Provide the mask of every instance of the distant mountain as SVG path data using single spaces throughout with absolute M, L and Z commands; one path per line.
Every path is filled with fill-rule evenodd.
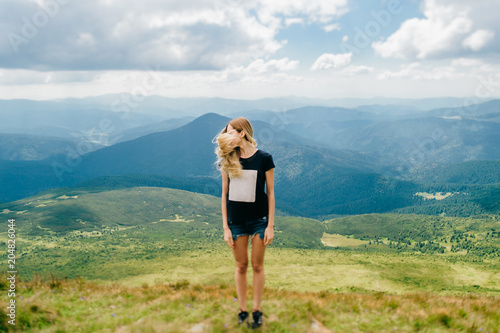
M 217 111 L 222 109 L 222 113 L 234 111 L 242 112 L 254 109 L 265 109 L 279 112 L 307 106 L 318 106 L 348 108 L 357 108 L 361 106 L 379 105 L 391 108 L 395 107 L 414 108 L 417 110 L 427 111 L 439 108 L 451 107 L 459 105 L 463 102 L 464 98 L 447 97 L 437 98 L 427 98 L 419 99 L 379 97 L 369 98 L 332 98 L 328 99 L 316 98 L 309 98 L 293 96 L 275 98 L 267 98 L 256 100 L 232 100 L 221 98 L 204 98 L 178 99 L 170 99 L 169 105 L 173 105 L 170 103 L 179 102 L 174 108 L 181 108 L 179 104 L 194 103 L 185 109 L 196 110 L 194 102 L 198 100 L 199 106 L 206 105 L 209 100 L 214 108 L 205 112 L 211 111 L 221 113 Z M 233 108 L 225 108 L 224 105 L 229 106 L 231 103 Z M 239 103 L 243 103 L 244 107 L 238 107 Z M 237 105 L 236 109 L 233 107 Z M 158 96 L 159 99 L 163 98 Z
M 0 160 L 0 202 L 7 202 L 20 199 L 28 196 L 37 194 L 41 191 L 54 188 L 68 186 L 83 180 L 80 176 L 69 172 L 59 179 L 56 170 L 49 159 L 33 161 L 25 160 L 20 161 Z M 70 166 L 67 170 L 71 170 Z
M 17 114 L 28 110 L 37 112 L 42 115 L 44 111 L 93 110 L 120 112 L 133 112 L 158 116 L 164 119 L 177 118 L 181 116 L 199 116 L 203 114 L 212 112 L 225 115 L 229 115 L 235 112 L 246 112 L 251 110 L 260 109 L 280 112 L 307 106 L 316 106 L 350 108 L 357 108 L 363 106 L 379 105 L 391 109 L 398 108 L 421 110 L 425 111 L 440 108 L 453 107 L 462 103 L 463 98 L 442 98 L 410 99 L 375 97 L 377 98 L 338 98 L 326 99 L 291 96 L 253 100 L 244 100 L 220 98 L 216 97 L 212 98 L 201 97 L 195 98 L 174 98 L 156 95 L 144 96 L 138 96 L 122 93 L 80 98 L 69 98 L 45 101 L 23 100 L 0 100 L 0 110 L 7 110 L 13 114 Z
M 222 115 L 244 116 L 252 121 L 259 148 L 274 154 L 276 167 L 277 205 L 286 213 L 324 219 L 339 215 L 404 210 L 417 213 L 452 211 L 459 216 L 473 212 L 490 212 L 489 207 L 496 207 L 487 196 L 496 194 L 495 189 L 483 191 L 483 185 L 498 183 L 498 167 L 495 160 L 500 160 L 500 100 L 493 100 L 467 108 L 460 107 L 462 99 L 406 100 L 380 98 L 328 100 L 287 97 L 246 101 L 218 98 L 170 98 L 159 96 L 135 97 L 125 93 L 91 98 L 44 101 L 13 100 L 0 102 L 0 189 L 0 202 L 13 201 L 54 187 L 85 186 L 100 186 L 104 188 L 140 186 L 161 186 L 220 195 L 220 173 L 216 171 L 213 138 L 231 118 Z M 434 184 L 436 192 L 455 184 L 459 186 L 477 184 L 474 200 L 459 196 L 431 205 L 412 195 L 426 187 L 426 183 Z M 440 107 L 431 111 L 422 105 Z M 341 107 L 342 102 L 352 108 Z M 124 104 L 127 100 L 136 104 Z
M 493 112 L 495 113 L 491 113 L 479 116 L 476 117 L 476 120 L 486 121 L 500 123 L 500 112 Z
M 192 121 L 196 117 L 190 116 L 187 116 L 179 118 L 174 118 L 136 127 L 126 130 L 122 131 L 118 136 L 116 143 L 120 142 L 129 141 L 148 134 L 158 132 L 168 131 L 182 126 Z
M 377 104 L 373 105 L 367 105 L 359 106 L 354 109 L 361 112 L 370 113 L 376 115 L 379 121 L 385 120 L 389 120 L 409 118 L 413 118 L 417 117 L 421 115 L 426 115 L 428 111 L 423 111 L 417 107 L 410 105 L 384 105 Z
M 67 147 L 74 147 L 80 142 L 75 139 L 64 139 L 56 137 L 52 137 L 39 135 L 15 134 L 6 134 L 0 133 L 0 160 L 42 160 L 55 154 L 64 153 Z M 103 145 L 95 144 L 90 148 L 95 150 L 103 147 Z
M 440 109 L 429 111 L 419 111 L 410 106 L 370 105 L 359 107 L 355 109 L 333 108 L 318 106 L 310 106 L 277 113 L 263 110 L 250 111 L 244 115 L 251 119 L 260 119 L 300 136 L 315 140 L 318 146 L 358 151 L 372 156 L 373 162 L 378 165 L 377 172 L 400 177 L 414 177 L 413 173 L 423 172 L 425 169 L 437 167 L 442 164 L 458 163 L 478 159 L 500 159 L 500 101 L 495 100 L 474 106 L 476 112 L 472 113 L 462 108 Z
M 0 160 L 0 183 L 2 190 L 0 194 L 0 201 L 9 201 L 18 199 L 35 193 L 39 190 L 54 187 L 70 186 L 76 183 L 98 176 L 120 175 L 132 173 L 181 177 L 187 177 L 212 176 L 217 175 L 213 164 L 216 157 L 214 152 L 215 146 L 211 141 L 230 119 L 214 114 L 208 114 L 203 117 L 189 124 L 171 131 L 152 133 L 143 137 L 125 142 L 121 142 L 109 147 L 88 154 L 77 145 L 72 145 L 68 151 L 53 155 L 48 159 L 26 163 Z M 301 141 L 292 135 L 275 129 L 265 128 L 259 130 L 264 124 L 256 123 L 256 138 L 260 141 L 279 139 L 284 140 Z
M 429 98 L 417 99 L 399 98 L 375 97 L 373 98 L 347 98 L 329 99 L 328 101 L 335 104 L 329 104 L 329 106 L 336 106 L 350 108 L 356 108 L 361 106 L 374 105 L 388 106 L 390 108 L 393 106 L 402 106 L 416 108 L 425 111 L 432 110 L 437 108 L 452 107 L 456 105 L 459 105 L 463 102 L 464 98 L 447 97 Z
M 500 123 L 469 120 L 447 119 L 428 117 L 426 118 L 397 120 L 377 123 L 362 127 L 352 128 L 330 133 L 330 137 L 323 141 L 330 142 L 332 148 L 341 149 L 348 149 L 371 154 L 378 156 L 380 164 L 384 165 L 393 170 L 389 175 L 408 176 L 408 173 L 419 172 L 420 169 L 444 164 L 455 163 L 478 159 L 500 159 Z
M 432 183 L 445 184 L 449 183 L 458 184 L 500 184 L 500 161 L 496 160 L 476 160 L 455 164 L 443 165 L 430 169 L 424 170 L 419 174 L 415 174 L 412 179 L 424 183 Z
M 210 112 L 198 118 L 188 124 L 170 131 L 152 133 L 133 140 L 116 144 L 82 156 L 82 162 L 75 171 L 79 173 L 85 178 L 89 178 L 101 175 L 119 175 L 129 173 L 136 173 L 181 176 L 218 175 L 213 164 L 216 159 L 214 151 L 216 146 L 212 141 L 215 137 L 224 127 L 230 119 Z M 254 136 L 260 147 L 265 148 L 277 142 L 287 142 L 302 145 L 306 144 L 315 145 L 314 141 L 298 137 L 288 132 L 259 121 L 252 122 L 254 129 Z M 367 165 L 369 159 L 353 152 L 348 154 L 340 153 L 349 158 L 338 162 L 343 165 Z M 280 153 L 278 148 L 275 153 Z
M 13 100 L 0 100 L 0 117 L 4 120 L 0 124 L 0 132 L 11 133 L 33 134 L 81 140 L 91 146 L 87 151 L 96 150 L 102 146 L 131 140 L 151 133 L 170 130 L 183 125 L 201 114 L 213 111 L 233 117 L 244 116 L 252 120 L 261 120 L 275 127 L 316 142 L 309 144 L 338 149 L 352 149 L 372 154 L 373 158 L 380 158 L 384 161 L 382 171 L 395 162 L 385 154 L 379 154 L 379 149 L 366 149 L 366 141 L 373 141 L 375 146 L 382 142 L 366 137 L 365 129 L 379 125 L 389 138 L 394 129 L 385 127 L 381 123 L 385 124 L 417 118 L 444 118 L 451 122 L 461 117 L 482 122 L 500 122 L 499 100 L 494 100 L 467 108 L 459 107 L 449 108 L 453 105 L 459 105 L 462 99 L 442 99 L 410 100 L 377 98 L 371 99 L 345 99 L 357 108 L 351 109 L 332 105 L 334 100 L 310 99 L 293 97 L 273 98 L 249 101 L 214 98 L 171 98 L 160 96 L 139 97 L 127 94 L 113 94 L 79 99 L 73 98 L 48 101 Z M 424 101 L 434 105 L 448 107 L 427 111 L 416 105 Z M 453 159 L 444 159 L 447 163 L 468 160 L 461 157 Z M 410 122 L 396 124 L 404 131 Z M 401 145 L 403 140 L 394 133 L 396 144 Z M 411 146 L 402 148 L 413 152 L 416 147 Z M 406 155 L 397 151 L 397 155 L 407 160 Z M 486 155 L 480 155 L 481 158 L 496 158 Z M 387 142 L 383 142 L 382 149 L 387 148 Z M 440 125 L 429 123 L 430 128 Z M 348 137 L 348 145 L 343 143 Z M 394 147 L 390 141 L 388 147 Z M 471 158 L 479 158 L 474 154 Z
M 111 106 L 99 108 L 90 108 L 86 106 L 75 105 L 61 102 L 51 101 L 0 100 L 0 133 L 40 135 L 72 139 L 84 140 L 86 142 L 93 142 L 97 141 L 105 145 L 116 140 L 117 135 L 123 131 L 137 126 L 150 124 L 167 118 L 135 112 L 132 109 L 114 113 Z
M 281 112 L 277 112 L 262 110 L 253 110 L 240 115 L 252 121 L 261 120 L 273 125 L 274 127 L 285 130 L 305 139 L 314 141 L 308 144 L 326 148 L 331 148 L 340 149 L 332 141 L 336 134 L 342 130 L 348 129 L 363 128 L 378 121 L 378 115 L 373 113 L 335 107 L 311 106 Z M 372 162 L 377 160 L 378 156 L 371 155 Z M 234 113 L 233 116 L 238 116 Z
M 429 114 L 436 117 L 457 117 L 475 119 L 483 116 L 500 112 L 500 100 L 493 100 L 486 102 L 477 104 L 463 105 L 459 104 L 458 106 L 444 108 L 440 108 L 430 111 Z
M 407 203 L 404 198 L 405 194 L 396 192 L 407 186 L 407 198 L 411 198 L 410 191 L 411 185 L 396 184 L 392 181 L 373 172 L 369 156 L 364 156 L 354 152 L 333 150 L 300 144 L 305 140 L 256 120 L 253 124 L 255 136 L 261 148 L 273 154 L 278 169 L 276 173 L 276 188 L 280 193 L 279 206 L 295 214 L 302 212 L 307 216 L 336 214 L 342 214 L 349 210 L 378 209 L 385 210 L 403 206 Z M 165 175 L 172 177 L 188 177 L 211 176 L 219 183 L 219 175 L 213 164 L 215 160 L 213 138 L 225 125 L 230 119 L 214 114 L 207 114 L 184 126 L 168 132 L 153 133 L 131 141 L 117 144 L 83 156 L 82 164 L 75 170 L 86 179 L 102 175 L 120 175 L 134 173 Z M 375 201 L 368 201 L 358 207 L 354 202 L 378 196 L 384 204 L 375 209 Z M 338 207 L 328 207 L 333 201 Z M 394 196 L 388 201 L 386 195 Z
M 348 214 L 358 212 L 381 212 L 413 204 L 414 184 L 393 180 L 374 172 L 372 157 L 351 151 L 335 150 L 304 144 L 309 141 L 260 121 L 254 121 L 254 134 L 260 148 L 273 154 L 277 168 L 276 174 L 277 204 L 280 208 L 293 214 L 309 216 L 324 216 L 334 214 Z M 117 176 L 130 174 L 159 175 L 184 179 L 201 179 L 206 185 L 202 189 L 212 191 L 216 187 L 220 189 L 220 174 L 215 168 L 214 164 L 216 157 L 214 153 L 215 145 L 211 141 L 230 119 L 216 114 L 206 114 L 183 126 L 170 131 L 153 133 L 79 156 L 74 159 L 69 156 L 56 156 L 49 160 L 43 161 L 46 176 L 37 178 L 45 184 L 54 184 L 56 176 L 60 176 L 60 186 L 68 186 L 99 176 Z M 15 170 L 7 167 L 4 178 Z M 13 189 L 16 183 L 4 180 Z M 185 186 L 192 188 L 191 181 L 187 181 Z M 20 177 L 29 177 L 21 173 Z M 52 170 L 47 166 L 55 166 Z
M 175 176 L 190 176 L 215 174 L 215 168 L 211 166 L 215 160 L 214 145 L 211 141 L 230 119 L 214 114 L 206 114 L 183 126 L 170 131 L 151 133 L 133 140 L 119 143 L 82 156 L 82 163 L 74 170 L 86 179 L 103 175 L 119 175 L 131 173 L 153 174 Z

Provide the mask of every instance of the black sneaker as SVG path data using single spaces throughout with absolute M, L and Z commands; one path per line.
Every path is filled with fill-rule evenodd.
M 260 311 L 253 311 L 252 313 L 253 321 L 251 325 L 251 328 L 254 329 L 261 327 L 263 322 L 262 319 L 263 313 Z
M 240 313 L 238 315 L 238 325 L 240 325 L 248 319 L 249 315 L 247 311 L 242 311 L 240 308 Z

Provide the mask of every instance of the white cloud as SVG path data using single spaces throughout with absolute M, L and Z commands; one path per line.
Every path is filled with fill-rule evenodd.
M 167 72 L 159 70 L 141 71 L 134 70 L 120 71 L 54 71 L 46 72 L 33 70 L 15 69 L 8 69 L 0 70 L 0 85 L 7 86 L 30 85 L 46 83 L 61 84 L 65 84 L 69 82 L 79 83 L 119 85 L 141 85 L 146 80 L 154 79 L 161 82 L 166 86 L 175 79 L 176 84 L 182 82 L 186 83 L 186 87 L 197 82 L 212 83 L 217 82 L 221 83 L 238 80 L 246 81 L 250 80 L 257 81 L 261 80 L 265 81 L 272 77 L 275 82 L 278 78 L 290 80 L 292 76 L 283 73 L 297 69 L 299 61 L 286 58 L 280 59 L 273 59 L 266 61 L 262 59 L 258 59 L 245 66 L 232 66 L 220 71 L 206 71 L 206 74 L 193 73 L 180 71 L 172 72 Z M 293 80 L 298 80 L 298 77 L 294 77 Z
M 311 22 L 317 22 L 326 24 L 348 12 L 347 0 L 275 0 L 271 1 L 267 0 L 258 0 L 259 4 L 258 9 L 258 17 L 264 22 L 269 20 L 273 21 L 280 15 L 289 16 L 306 15 Z
M 394 71 L 388 71 L 381 73 L 376 78 L 380 80 L 394 79 L 398 79 L 402 78 L 416 80 L 433 80 L 452 79 L 457 77 L 457 73 L 455 68 L 449 66 L 437 67 L 428 67 L 424 68 L 420 63 L 415 62 L 407 65 L 403 65 L 400 71 L 392 72 Z
M 50 72 L 32 70 L 18 69 L 5 69 L 0 71 L 0 85 L 4 86 L 21 86 L 37 84 L 56 83 L 66 84 L 70 83 L 91 82 L 98 77 L 98 73 L 93 71 L 48 71 Z
M 459 54 L 469 49 L 477 51 L 485 47 L 493 38 L 494 32 L 488 29 L 478 29 L 477 26 L 482 22 L 475 11 L 473 19 L 469 11 L 471 4 L 467 1 L 431 0 L 425 0 L 423 7 L 424 18 L 415 18 L 409 19 L 402 23 L 399 29 L 385 40 L 372 43 L 374 50 L 384 58 L 398 58 L 421 59 L 441 57 Z M 478 7 L 482 6 L 483 11 L 491 11 L 487 2 L 481 0 L 474 4 Z
M 415 62 L 409 64 L 401 65 L 400 69 L 395 71 L 388 70 L 380 73 L 376 76 L 378 80 L 405 79 L 416 81 L 438 81 L 447 80 L 448 83 L 451 80 L 468 80 L 472 82 L 476 81 L 480 77 L 491 77 L 500 75 L 500 69 L 489 64 L 485 64 L 480 61 L 472 59 L 462 59 L 455 59 L 449 66 L 445 65 Z M 494 85 L 498 86 L 496 79 Z
M 87 70 L 142 69 L 159 66 L 164 70 L 218 70 L 237 65 L 245 64 L 254 60 L 271 56 L 285 45 L 285 41 L 278 41 L 276 37 L 280 30 L 292 24 L 311 24 L 334 25 L 333 21 L 347 12 L 347 0 L 279 0 L 275 1 L 261 0 L 202 0 L 184 1 L 170 0 L 158 1 L 154 0 L 130 1 L 95 0 L 90 2 L 70 1 L 60 7 L 54 15 L 47 15 L 38 4 L 30 0 L 1 0 L 0 5 L 0 29 L 8 34 L 8 38 L 0 39 L 0 63 L 3 68 L 17 68 L 51 70 Z M 37 32 L 30 36 L 24 34 L 26 23 L 20 19 L 24 17 L 31 21 L 36 12 L 48 16 L 47 23 L 35 28 Z M 40 4 L 47 2 L 39 0 Z
M 474 66 L 480 66 L 482 63 L 483 62 L 477 59 L 465 58 L 457 58 L 459 59 L 454 59 L 451 64 L 453 66 L 469 67 Z
M 481 49 L 489 42 L 493 39 L 495 35 L 493 31 L 485 30 L 477 30 L 468 37 L 463 41 L 463 46 L 468 47 L 474 51 L 478 51 Z
M 304 19 L 302 18 L 289 18 L 285 20 L 285 24 L 287 28 L 288 27 L 293 24 L 299 24 L 303 25 L 304 23 Z
M 340 24 L 336 23 L 334 24 L 328 25 L 323 27 L 323 28 L 326 32 L 330 32 L 336 30 L 340 30 Z
M 369 66 L 363 66 L 365 65 L 357 66 L 351 65 L 342 70 L 344 71 L 343 72 L 349 75 L 360 75 L 372 73 L 374 70 L 374 68 Z
M 352 58 L 353 53 L 331 54 L 325 53 L 318 58 L 311 68 L 312 71 L 320 70 L 335 69 L 343 67 L 350 63 Z
M 279 60 L 273 59 L 266 62 L 262 59 L 258 59 L 254 61 L 247 66 L 241 66 L 228 70 L 235 72 L 243 72 L 249 74 L 260 74 L 270 72 L 295 70 L 300 62 L 295 60 L 291 60 L 288 58 L 284 58 Z

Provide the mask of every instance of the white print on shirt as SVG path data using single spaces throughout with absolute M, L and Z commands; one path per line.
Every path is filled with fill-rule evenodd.
M 257 177 L 257 170 L 251 170 L 243 169 L 240 177 L 231 178 L 229 184 L 229 200 L 233 201 L 246 202 L 255 202 L 256 191 Z

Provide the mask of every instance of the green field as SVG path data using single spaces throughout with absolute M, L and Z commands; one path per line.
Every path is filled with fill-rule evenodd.
M 18 306 L 17 329 L 48 332 L 186 332 L 194 328 L 210 332 L 232 332 L 235 328 L 234 260 L 231 250 L 222 240 L 220 199 L 212 196 L 170 189 L 141 187 L 109 191 L 58 190 L 0 206 L 1 216 L 15 217 L 17 222 L 16 245 L 18 280 Z M 266 322 L 262 330 L 270 332 L 314 332 L 317 327 L 333 331 L 384 332 L 390 330 L 437 332 L 445 331 L 496 332 L 500 329 L 500 301 L 499 218 L 495 215 L 460 218 L 422 215 L 370 214 L 323 221 L 299 217 L 277 216 L 275 240 L 266 253 L 266 288 L 263 304 Z M 2 284 L 1 307 L 5 309 L 7 298 L 6 284 Z M 1 232 L 1 240 L 6 243 L 6 232 Z M 253 277 L 250 265 L 248 281 Z M 3 316 L 4 327 L 10 328 Z

